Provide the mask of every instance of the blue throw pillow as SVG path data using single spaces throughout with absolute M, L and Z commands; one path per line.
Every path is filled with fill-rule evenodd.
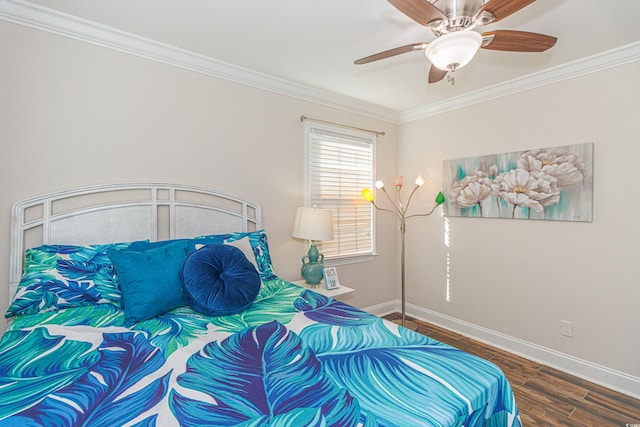
M 122 293 L 123 308 L 125 313 L 125 324 L 129 326 L 137 322 L 153 318 L 175 308 L 186 305 L 181 279 L 182 267 L 187 255 L 188 241 L 181 240 L 161 245 L 146 244 L 137 246 L 135 251 L 127 249 L 119 250 L 109 250 L 108 254 L 112 261 Z
M 247 232 L 239 232 L 202 236 L 195 238 L 191 240 L 192 246 L 191 250 L 195 250 L 196 245 L 220 244 L 238 241 L 247 237 L 252 248 L 254 256 L 260 276 L 263 281 L 269 281 L 277 278 L 272 263 L 268 245 L 267 236 L 265 230 L 258 230 Z
M 253 265 L 237 247 L 221 244 L 211 244 L 203 247 L 193 252 L 187 257 L 182 270 L 182 278 L 186 301 L 194 309 L 204 314 L 212 316 L 219 316 L 235 314 L 246 310 L 252 303 L 258 295 L 261 285 L 260 276 Z
M 189 243 L 189 239 L 174 239 L 170 240 L 154 241 L 155 242 L 147 241 L 136 241 L 131 243 L 127 248 L 129 250 L 141 252 L 139 251 L 145 251 L 154 248 L 162 247 L 163 246 L 176 244 L 176 242 L 182 242 Z

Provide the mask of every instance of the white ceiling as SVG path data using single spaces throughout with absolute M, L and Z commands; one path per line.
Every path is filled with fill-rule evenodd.
M 378 52 L 410 43 L 433 40 L 431 31 L 405 16 L 385 0 L 65 0 L 31 0 L 36 4 L 189 51 L 216 60 L 317 90 L 336 93 L 401 113 L 427 106 L 550 69 L 640 41 L 640 0 L 539 0 L 496 24 L 480 28 L 482 32 L 494 29 L 513 29 L 543 33 L 558 37 L 558 43 L 545 53 L 512 53 L 481 50 L 468 66 L 456 72 L 456 86 L 449 85 L 446 80 L 430 85 L 426 83 L 429 63 L 422 52 L 410 53 L 364 65 L 353 65 L 354 60 Z M 10 0 L 14 3 L 27 3 L 22 0 Z

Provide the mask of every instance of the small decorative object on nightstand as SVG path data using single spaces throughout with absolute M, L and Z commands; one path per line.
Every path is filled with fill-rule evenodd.
M 302 257 L 302 264 L 301 275 L 305 279 L 307 284 L 314 286 L 318 286 L 323 277 L 324 269 L 324 257 L 317 249 L 316 242 L 333 240 L 333 225 L 332 212 L 328 210 L 303 207 L 299 207 L 297 211 L 292 234 L 293 237 L 311 241 L 307 255 Z
M 337 272 L 335 267 L 324 268 L 324 280 L 326 289 L 330 290 L 338 288 L 340 286 L 338 277 Z

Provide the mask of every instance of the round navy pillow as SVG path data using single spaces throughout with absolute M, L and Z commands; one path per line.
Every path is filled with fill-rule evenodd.
M 204 314 L 214 316 L 228 315 L 242 312 L 250 306 L 257 296 L 261 286 L 261 282 L 258 272 L 254 266 L 239 249 L 233 246 L 221 244 L 206 245 L 190 254 L 185 261 L 182 270 L 182 279 L 186 301 L 194 309 Z

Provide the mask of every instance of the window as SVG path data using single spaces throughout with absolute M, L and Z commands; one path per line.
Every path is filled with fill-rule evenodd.
M 355 261 L 372 256 L 375 250 L 374 228 L 374 208 L 361 195 L 361 189 L 371 187 L 374 175 L 374 163 L 376 135 L 371 133 L 347 130 L 306 121 L 305 126 L 306 141 L 305 154 L 305 189 L 307 205 L 332 210 L 334 222 L 334 240 L 322 243 L 321 250 L 328 262 L 335 265 L 344 262 Z

